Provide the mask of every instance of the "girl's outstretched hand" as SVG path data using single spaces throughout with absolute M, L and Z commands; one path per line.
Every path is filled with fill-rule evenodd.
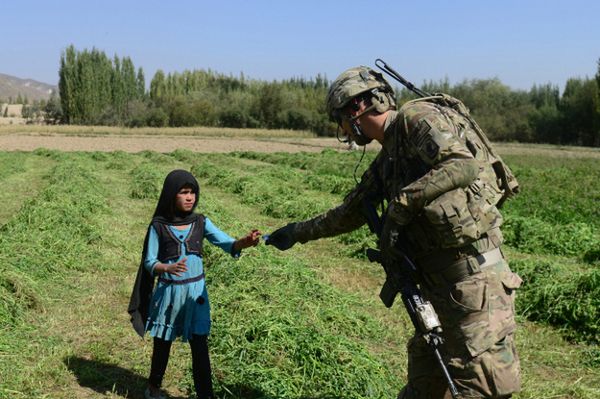
M 239 250 L 253 246 L 254 246 L 258 245 L 260 238 L 261 234 L 262 234 L 259 230 L 255 229 L 253 229 L 252 231 L 245 236 L 237 240 L 235 244 L 236 249 Z

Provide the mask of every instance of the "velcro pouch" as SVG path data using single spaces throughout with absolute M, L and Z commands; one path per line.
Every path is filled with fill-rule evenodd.
M 460 247 L 468 244 L 478 239 L 481 234 L 480 230 L 469 209 L 465 189 L 457 188 L 441 195 L 423 208 L 423 214 L 430 223 L 435 237 L 440 247 L 445 248 Z

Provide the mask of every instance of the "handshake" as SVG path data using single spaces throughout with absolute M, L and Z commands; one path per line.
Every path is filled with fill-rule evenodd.
M 266 245 L 271 245 L 282 251 L 286 250 L 290 248 L 297 242 L 293 234 L 296 223 L 289 223 L 289 224 L 272 232 L 271 234 L 263 236 Z

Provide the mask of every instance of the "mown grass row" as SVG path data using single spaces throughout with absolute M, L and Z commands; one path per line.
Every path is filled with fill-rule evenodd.
M 304 185 L 314 190 L 326 192 L 333 194 L 344 194 L 350 191 L 356 184 L 355 177 L 358 181 L 370 163 L 375 157 L 376 153 L 372 151 L 366 152 L 363 157 L 362 152 L 347 152 L 343 153 L 331 150 L 324 150 L 320 153 L 303 153 L 296 155 L 288 153 L 272 153 L 238 152 L 232 154 L 242 158 L 267 162 L 278 167 L 291 167 L 306 171 Z
M 518 216 L 533 217 L 551 223 L 565 225 L 571 223 L 583 223 L 596 227 L 600 227 L 600 209 L 597 205 L 600 200 L 600 162 L 595 158 L 568 158 L 541 156 L 526 156 L 506 155 L 506 160 L 514 170 L 522 187 L 522 193 L 513 200 L 508 203 L 508 208 Z
M 597 205 L 600 201 L 600 165 L 596 159 L 584 158 L 556 158 L 540 156 L 506 156 L 507 160 L 513 167 L 522 187 L 522 193 L 507 203 L 506 212 L 508 222 L 506 228 L 507 243 L 523 252 L 531 253 L 573 256 L 589 263 L 600 261 L 600 209 Z
M 48 297 L 50 286 L 59 286 L 59 292 L 69 295 L 68 275 L 101 266 L 101 261 L 98 257 L 99 249 L 103 243 L 99 228 L 100 218 L 110 212 L 104 200 L 105 196 L 89 162 L 83 162 L 77 157 L 59 153 L 43 151 L 31 156 L 52 157 L 57 165 L 50 171 L 46 187 L 34 197 L 25 201 L 16 215 L 0 228 L 0 326 L 0 353 L 0 374 L 2 378 L 0 397 L 23 397 L 23 392 L 29 392 L 25 397 L 41 397 L 44 393 L 38 389 L 45 382 L 32 380 L 30 374 L 19 368 L 24 364 L 38 361 L 34 343 L 27 339 L 34 333 L 36 327 L 25 320 L 33 320 L 32 316 L 45 312 L 49 301 L 56 300 Z
M 192 173 L 209 184 L 223 188 L 239 196 L 240 202 L 259 207 L 262 213 L 268 216 L 282 219 L 305 218 L 327 209 L 335 197 L 322 192 L 308 189 L 305 184 L 305 173 L 290 167 L 282 166 L 275 168 L 269 165 L 262 165 L 246 164 L 234 158 L 223 155 L 209 155 L 196 162 L 192 168 Z
M 396 342 L 399 349 L 404 343 L 377 319 L 370 316 L 369 306 L 351 294 L 340 291 L 319 281 L 314 271 L 304 262 L 263 246 L 246 251 L 250 254 L 235 261 L 218 249 L 207 244 L 205 248 L 205 262 L 207 266 L 207 283 L 211 294 L 214 328 L 211 345 L 215 366 L 217 396 L 224 398 L 326 398 L 330 397 L 347 398 L 384 397 L 392 395 L 399 388 L 399 368 L 381 366 L 384 364 L 397 364 L 397 360 L 385 360 L 379 352 L 372 353 L 367 349 L 373 346 L 372 342 Z M 165 164 L 169 164 L 169 159 L 148 153 L 130 172 L 130 197 L 155 202 L 165 173 Z M 215 197 L 201 191 L 198 211 L 206 214 L 216 224 L 233 236 L 237 236 L 256 226 Z M 219 178 L 228 174 L 233 181 L 237 175 L 233 173 L 240 170 L 247 171 L 225 157 L 191 154 L 174 154 L 174 158 L 179 158 L 195 164 L 192 168 L 196 175 L 206 177 L 199 169 L 210 166 L 212 171 L 219 171 Z M 185 381 L 188 390 L 192 390 L 192 383 L 189 379 Z M 220 158 L 229 162 L 219 163 Z
M 340 152 L 332 150 L 324 150 L 319 153 L 303 153 L 297 154 L 283 153 L 235 152 L 231 154 L 243 158 L 257 160 L 270 163 L 276 165 L 284 165 L 303 170 L 309 171 L 313 174 L 331 177 L 350 178 L 353 182 L 352 174 L 362 155 L 362 151 L 346 152 Z M 369 164 L 376 157 L 376 152 L 370 151 L 366 152 L 357 172 L 359 177 Z
M 523 187 L 523 193 L 508 203 L 504 210 L 506 222 L 504 228 L 507 244 L 521 252 L 548 256 L 544 261 L 531 257 L 515 262 L 514 268 L 527 279 L 518 303 L 520 312 L 533 320 L 543 321 L 566 329 L 570 337 L 598 343 L 598 321 L 600 317 L 600 296 L 595 294 L 599 288 L 596 267 L 584 264 L 598 262 L 600 237 L 596 226 L 597 220 L 589 221 L 598 211 L 596 198 L 599 188 L 600 167 L 589 160 L 561 160 L 549 162 L 553 168 L 547 168 L 548 162 L 541 157 L 528 162 L 531 157 L 511 159 Z M 347 154 L 325 151 L 320 154 L 296 154 L 282 153 L 270 154 L 236 153 L 237 157 L 271 163 L 277 172 L 273 173 L 265 166 L 249 166 L 242 170 L 229 155 L 220 155 L 196 166 L 195 171 L 209 183 L 240 195 L 250 198 L 249 203 L 261 207 L 270 216 L 295 220 L 300 220 L 314 215 L 339 203 L 344 195 L 337 193 L 335 178 L 345 179 L 344 186 L 353 186 L 351 177 L 340 177 L 343 171 L 350 175 L 350 164 L 357 160 Z M 354 256 L 361 256 L 366 248 L 373 246 L 373 236 L 364 228 L 340 238 L 345 247 L 343 253 Z M 333 177 L 329 183 L 312 190 L 304 190 L 311 178 L 316 176 L 326 182 L 329 172 Z M 531 203 L 540 208 L 546 197 L 554 201 L 549 211 L 541 210 L 531 215 Z M 577 177 L 587 176 L 583 184 L 591 186 L 581 201 L 579 191 L 574 189 L 583 183 Z M 269 210 L 284 203 L 288 212 L 282 214 Z M 575 258 L 565 263 L 579 265 L 566 268 L 566 273 L 560 273 L 566 260 L 559 256 Z M 568 213 L 558 215 L 553 209 L 569 209 L 574 218 L 567 217 Z M 313 192 L 320 191 L 331 195 L 323 202 L 319 201 L 321 195 Z M 556 278 L 539 279 L 538 274 L 553 276 L 556 271 Z M 551 175 L 547 180 L 539 179 L 539 175 Z M 568 173 L 569 167 L 573 168 L 573 177 Z M 578 206 L 572 207 L 576 197 Z M 336 169 L 336 160 L 341 166 Z
M 528 349 L 524 348 L 520 354 L 528 360 L 524 361 L 523 367 L 530 367 L 535 365 L 536 372 L 527 369 L 528 379 L 526 383 L 526 394 L 522 397 L 537 397 L 546 395 L 550 397 L 561 394 L 565 397 L 595 397 L 596 390 L 587 386 L 586 384 L 576 384 L 571 387 L 566 385 L 547 383 L 539 383 L 536 378 L 530 380 L 531 373 L 535 375 L 544 375 L 546 374 L 538 369 L 543 362 L 538 359 L 534 364 L 530 364 L 532 357 L 536 358 L 538 356 L 532 356 Z M 593 346 L 589 346 L 583 355 L 584 359 L 578 359 L 576 363 L 580 360 L 591 367 L 595 367 L 594 365 L 598 364 L 598 355 Z M 549 341 L 545 338 L 540 340 L 534 336 L 528 336 L 524 339 L 528 344 L 534 346 L 539 345 L 538 341 Z M 546 348 L 543 345 L 538 347 L 553 353 L 560 353 L 561 349 L 557 346 Z M 344 251 L 348 251 L 355 245 L 351 243 L 347 245 L 343 245 Z M 579 368 L 581 365 L 577 366 L 572 362 L 571 367 Z M 343 258 L 337 260 L 342 264 L 345 262 Z M 522 329 L 519 337 L 523 337 Z M 378 303 L 373 306 L 381 306 Z M 525 332 L 526 335 L 532 332 Z M 548 361 L 548 365 L 553 363 Z M 397 309 L 395 310 L 401 312 L 401 310 Z M 561 364 L 559 360 L 557 364 Z M 584 374 L 581 374 L 582 379 Z M 532 385 L 536 386 L 533 389 Z
M 55 161 L 44 156 L 31 156 L 30 154 L 15 152 L 5 153 L 0 153 L 0 184 L 3 189 L 0 192 L 0 226 L 8 220 L 19 210 L 25 200 L 34 197 L 46 184 L 46 176 L 54 165 Z
M 504 213 L 506 221 L 504 231 L 507 244 L 526 255 L 514 260 L 511 265 L 526 279 L 517 304 L 520 312 L 532 320 L 545 322 L 562 328 L 567 336 L 575 340 L 582 340 L 599 345 L 600 338 L 600 209 L 597 205 L 600 201 L 600 165 L 595 158 L 566 158 L 542 156 L 509 156 L 504 157 L 512 166 L 522 186 L 522 193 L 514 199 L 508 202 Z M 600 348 L 590 352 L 590 361 L 600 365 Z
M 364 301 L 355 295 L 341 291 L 320 281 L 311 265 L 302 259 L 262 246 L 248 250 L 240 260 L 234 260 L 214 247 L 207 245 L 206 262 L 208 266 L 207 276 L 214 322 L 211 346 L 218 369 L 217 389 L 221 398 L 379 398 L 394 395 L 401 383 L 403 370 L 382 366 L 391 363 L 382 353 L 369 351 L 371 347 L 393 342 L 401 351 L 406 338 L 393 333 L 369 311 L 373 303 Z M 256 222 L 230 208 L 217 197 L 205 194 L 200 197 L 200 209 L 218 225 L 233 235 L 247 231 Z
M 0 182 L 7 177 L 13 174 L 24 171 L 24 165 L 23 165 L 26 154 L 18 152 L 0 152 Z
M 361 156 L 352 153 L 342 154 L 328 149 L 319 154 L 311 153 L 290 154 L 286 153 L 235 153 L 231 155 L 216 155 L 207 160 L 207 164 L 199 165 L 195 168 L 200 175 L 206 175 L 209 183 L 241 195 L 241 201 L 257 206 L 268 216 L 294 221 L 310 218 L 340 203 L 344 196 L 357 184 L 348 171 L 354 169 Z M 336 239 L 346 245 L 341 252 L 352 257 L 366 258 L 366 249 L 375 247 L 375 239 L 366 225 L 357 230 L 340 236 Z M 250 165 L 236 164 L 235 159 L 231 159 L 232 155 L 245 159 L 256 160 L 275 164 Z M 368 164 L 363 160 L 358 171 L 358 179 Z M 220 174 L 211 171 L 211 164 L 216 164 Z M 241 170 L 245 177 L 242 181 L 238 176 Z M 335 161 L 341 159 L 340 165 L 335 166 Z M 232 169 L 222 170 L 224 165 Z M 329 175 L 334 169 L 336 174 Z M 346 167 L 346 176 L 342 175 Z M 246 199 L 245 194 L 250 193 Z
M 81 270 L 94 260 L 94 248 L 100 239 L 97 228 L 89 216 L 107 210 L 90 169 L 78 163 L 66 161 L 56 166 L 51 175 L 47 187 L 36 197 L 26 202 L 18 214 L 0 229 L 0 285 L 3 291 L 0 297 L 0 322 L 11 324 L 24 309 L 34 307 L 39 301 L 38 297 L 43 290 L 39 287 L 40 282 L 72 270 Z
M 214 355 L 216 387 L 219 397 L 228 398 L 330 398 L 386 397 L 394 394 L 400 384 L 401 369 L 381 366 L 387 362 L 379 351 L 369 351 L 378 342 L 397 342 L 397 347 L 402 349 L 402 342 L 374 317 L 370 316 L 369 307 L 355 296 L 338 290 L 319 281 L 307 263 L 264 247 L 252 250 L 238 262 L 208 245 L 206 255 L 215 326 L 210 350 Z M 115 244 L 104 240 L 107 232 L 97 218 L 113 217 L 106 200 L 114 201 L 114 192 L 125 192 L 128 197 L 122 202 L 143 201 L 145 207 L 152 207 L 167 170 L 184 166 L 171 157 L 150 153 L 138 155 L 106 154 L 63 154 L 43 151 L 37 155 L 52 157 L 59 164 L 50 174 L 48 186 L 3 227 L 0 251 L 8 256 L 1 258 L 19 273 L 14 280 L 2 279 L 3 285 L 15 288 L 15 281 L 22 283 L 22 295 L 2 293 L 4 309 L 12 309 L 14 314 L 2 313 L 2 323 L 8 327 L 0 335 L 3 350 L 9 355 L 3 359 L 14 358 L 27 342 L 15 342 L 9 336 L 29 331 L 23 337 L 36 332 L 20 322 L 25 311 L 37 312 L 49 302 L 60 299 L 46 297 L 48 284 L 63 285 L 62 296 L 81 296 L 80 290 L 92 289 L 75 284 L 68 275 L 92 272 L 106 262 L 104 250 Z M 0 397 L 35 397 L 44 395 L 43 387 L 51 381 L 30 380 L 38 375 L 64 382 L 70 381 L 68 370 L 76 373 L 83 383 L 101 387 L 107 384 L 101 376 L 87 377 L 93 369 L 120 370 L 111 364 L 128 353 L 115 354 L 115 346 L 104 348 L 104 339 L 89 342 L 98 327 L 87 323 L 76 334 L 81 349 L 74 347 L 61 368 L 43 371 L 11 369 L 8 362 L 0 361 L 3 383 Z M 200 209 L 232 235 L 239 235 L 253 225 L 242 221 L 215 197 L 202 196 Z M 130 177 L 126 188 L 113 186 L 122 183 L 109 177 L 111 168 Z M 57 353 L 65 351 L 63 338 L 43 333 L 58 346 Z M 188 392 L 193 390 L 190 373 L 182 383 Z M 57 360 L 41 358 L 42 364 L 56 366 Z M 118 232 L 121 224 L 114 224 L 115 238 L 128 231 Z M 128 388 L 115 387 L 114 393 L 128 392 Z M 111 378 L 121 382 L 122 377 L 110 371 Z M 44 356 L 51 356 L 52 350 L 43 347 Z M 146 370 L 150 359 L 144 359 L 141 369 Z M 53 345 L 40 339 L 35 345 Z M 107 320 L 97 320 L 97 324 L 108 326 Z M 132 247 L 127 252 L 138 252 L 142 249 Z M 46 253 L 43 259 L 36 258 L 39 253 Z
M 596 204 L 600 202 L 600 167 L 596 159 L 580 159 L 552 158 L 541 156 L 506 156 L 507 160 L 513 168 L 521 184 L 523 193 L 509 201 L 504 209 L 507 219 L 504 229 L 507 243 L 523 252 L 573 256 L 578 256 L 587 262 L 600 260 L 600 209 Z M 308 172 L 305 181 L 305 186 L 315 190 L 339 194 L 346 193 L 354 187 L 353 171 L 361 154 L 324 151 L 322 153 L 304 154 L 276 153 L 255 153 L 247 152 L 235 153 L 240 157 L 268 162 L 279 167 L 291 166 Z M 374 153 L 368 152 L 358 170 L 358 178 L 374 156 Z
M 526 283 L 519 292 L 517 307 L 518 311 L 529 319 L 546 323 L 560 327 L 564 330 L 565 335 L 575 340 L 581 340 L 596 344 L 600 343 L 600 268 L 586 268 L 572 259 L 552 257 L 541 258 L 536 256 L 521 256 L 511 260 L 511 267 L 519 273 Z M 594 363 L 600 364 L 600 347 L 592 357 Z
M 282 253 L 264 246 L 245 251 L 246 255 L 237 261 L 206 244 L 207 281 L 210 293 L 214 324 L 211 346 L 218 398 L 322 398 L 393 397 L 402 383 L 405 371 L 404 344 L 412 328 L 391 328 L 388 319 L 379 319 L 373 309 L 382 309 L 374 294 L 372 300 L 325 284 L 317 275 L 320 265 L 311 263 L 315 259 L 303 248 Z M 88 296 L 87 289 L 96 300 L 106 291 L 103 280 L 84 279 L 95 286 L 81 286 L 69 278 L 70 274 L 91 273 L 90 268 L 103 268 L 107 260 L 113 264 L 116 282 L 128 274 L 134 275 L 143 234 L 143 222 L 132 223 L 131 214 L 140 215 L 139 209 L 147 209 L 149 218 L 165 174 L 172 169 L 193 167 L 198 173 L 201 167 L 226 170 L 222 175 L 235 174 L 231 179 L 248 177 L 246 190 L 252 193 L 253 178 L 271 169 L 268 165 L 245 163 L 231 156 L 210 156 L 179 151 L 168 155 L 148 152 L 135 155 L 122 153 L 68 154 L 40 151 L 35 156 L 51 156 L 58 164 L 45 190 L 23 206 L 21 210 L 1 231 L 0 254 L 3 263 L 15 257 L 37 266 L 40 250 L 50 244 L 50 259 L 42 264 L 47 273 L 33 273 L 34 267 L 23 267 L 22 282 L 35 302 L 22 308 L 0 333 L 2 356 L 0 360 L 0 397 L 16 397 L 3 388 L 29 393 L 29 397 L 42 397 L 45 381 L 38 381 L 35 389 L 23 381 L 22 370 L 11 368 L 7 360 L 20 358 L 23 343 L 15 343 L 15 337 L 32 328 L 19 323 L 20 316 L 26 308 L 35 313 L 46 303 L 45 292 L 48 284 L 63 284 L 64 295 Z M 150 361 L 136 352 L 142 348 L 127 325 L 127 334 L 113 327 L 115 313 L 123 312 L 131 288 L 127 285 L 118 301 L 112 298 L 94 306 L 116 307 L 85 317 L 85 328 L 73 326 L 73 347 L 64 362 L 70 362 L 69 370 L 78 374 L 80 384 L 89 384 L 102 396 L 137 397 L 134 390 L 141 387 Z M 243 197 L 232 189 L 233 183 L 218 185 L 219 179 L 199 176 L 201 185 L 212 184 L 219 188 L 201 191 L 199 211 L 204 213 L 226 232 L 237 237 L 256 225 L 257 215 L 284 224 L 288 218 L 271 218 L 260 201 L 278 201 L 275 194 L 239 205 Z M 265 190 L 280 184 L 300 195 L 295 199 L 313 204 L 319 201 L 327 208 L 341 200 L 342 195 L 303 189 L 301 182 L 310 171 L 299 173 L 290 167 L 291 172 L 273 173 Z M 567 389 L 565 383 L 554 386 L 541 372 L 543 382 L 532 381 L 538 387 L 524 397 L 535 397 L 540 391 L 555 396 L 563 391 L 567 397 L 594 398 L 594 386 L 586 382 L 589 376 L 583 372 L 585 382 Z M 72 381 L 63 369 L 46 370 L 42 375 L 61 384 Z M 188 369 L 177 385 L 185 391 L 192 391 L 191 375 Z M 62 338 L 51 336 L 44 353 L 53 354 L 52 344 Z M 181 363 L 171 361 L 170 373 L 180 373 Z M 349 252 L 358 244 L 349 241 L 340 247 Z M 25 230 L 45 239 L 40 246 Z M 65 389 L 61 397 L 78 396 L 71 389 Z M 176 345 L 189 359 L 186 345 Z M 57 224 L 53 231 L 46 223 L 46 218 Z M 135 387 L 126 383 L 132 376 L 135 380 Z M 523 348 L 522 356 L 529 357 L 528 348 Z M 132 225 L 140 227 L 137 233 L 131 230 Z M 574 268 L 581 269 L 586 266 L 574 263 Z M 574 362 L 572 367 L 579 369 L 583 366 Z M 127 237 L 115 246 L 118 237 Z M 355 261 L 339 258 L 340 263 Z M 549 286 L 549 277 L 541 287 Z M 541 309 L 549 305 L 535 304 Z

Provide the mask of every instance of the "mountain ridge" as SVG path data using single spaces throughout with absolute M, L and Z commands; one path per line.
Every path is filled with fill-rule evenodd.
M 37 81 L 33 79 L 21 78 L 6 74 L 0 72 L 0 102 L 6 101 L 10 98 L 14 102 L 19 95 L 27 98 L 28 102 L 31 102 L 37 100 L 48 100 L 53 92 L 58 92 L 58 88 L 57 86 Z

